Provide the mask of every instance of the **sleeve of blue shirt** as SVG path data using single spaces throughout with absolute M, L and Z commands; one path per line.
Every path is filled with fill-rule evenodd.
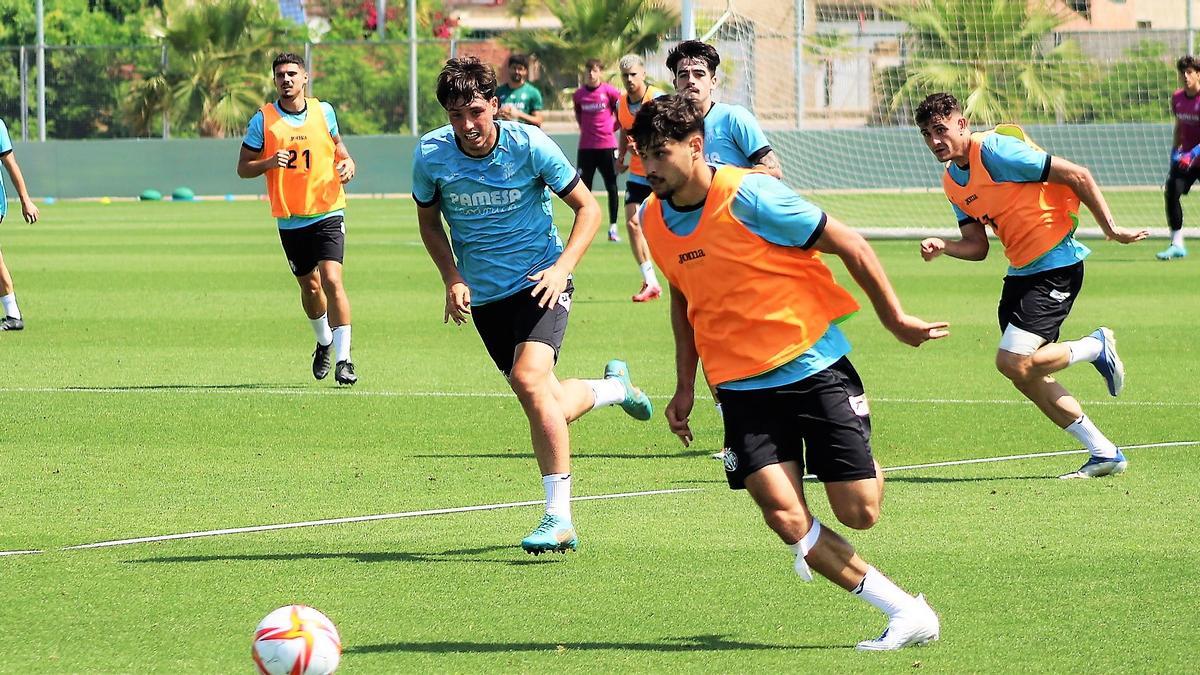
M 257 152 L 262 150 L 264 146 L 264 123 L 263 116 L 261 111 L 257 111 L 252 117 L 248 124 L 246 133 L 243 140 L 243 145 L 247 148 Z
M 1048 178 L 1051 158 L 1049 154 L 1035 149 L 1017 138 L 993 132 L 985 139 L 981 148 L 982 161 L 988 172 L 996 182 L 1043 182 Z
M 951 203 L 954 214 L 960 226 L 976 221 L 975 219 L 964 212 L 955 204 Z
M 415 202 L 422 207 L 431 207 L 439 201 L 439 191 L 435 181 L 428 173 L 422 149 L 422 143 L 418 142 L 413 153 L 413 180 L 412 195 Z
M 3 120 L 0 120 L 0 157 L 12 151 L 13 148 L 8 130 Z
M 750 174 L 743 179 L 732 206 L 733 214 L 753 232 L 767 241 L 777 245 L 810 249 L 820 237 L 827 222 L 827 216 L 821 209 L 803 198 L 777 179 L 763 174 Z
M 757 121 L 746 108 L 736 106 L 731 116 L 733 137 L 737 145 L 751 162 L 755 162 L 760 159 L 765 149 L 769 148 L 769 142 Z
M 528 127 L 527 131 L 534 168 L 543 181 L 560 197 L 564 197 L 573 190 L 579 179 L 577 171 L 567 158 L 559 146 L 537 127 Z
M 339 138 L 339 130 L 335 111 L 330 103 L 322 101 L 320 105 L 324 114 L 329 133 L 332 138 Z

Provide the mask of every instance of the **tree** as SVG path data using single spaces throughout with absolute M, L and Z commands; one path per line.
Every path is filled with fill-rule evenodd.
M 1078 44 L 1070 39 L 1048 49 L 1052 32 L 1070 15 L 1045 0 L 883 0 L 883 10 L 908 25 L 907 41 L 910 46 L 903 83 L 890 100 L 891 110 L 913 105 L 930 93 L 945 90 L 956 94 L 963 101 L 965 115 L 985 125 L 1006 121 L 1034 121 L 1061 118 L 1068 114 L 1068 101 L 1072 91 L 1086 86 L 1090 73 Z
M 560 30 L 513 31 L 504 36 L 503 41 L 510 49 L 535 55 L 543 66 L 543 78 L 538 87 L 558 101 L 564 88 L 574 87 L 584 64 L 588 59 L 597 58 L 612 67 L 624 53 L 646 54 L 657 48 L 663 35 L 678 26 L 678 16 L 657 0 L 544 0 L 544 5 L 563 23 Z
M 277 3 L 267 0 L 218 0 L 194 4 L 181 0 L 166 0 L 162 14 L 150 27 L 151 33 L 161 38 L 168 47 L 168 68 L 133 84 L 122 113 L 138 133 L 144 134 L 156 127 L 164 113 L 169 114 L 173 129 L 208 137 L 222 137 L 242 131 L 250 117 L 273 93 L 270 59 L 290 40 L 300 42 L 299 27 L 280 18 Z

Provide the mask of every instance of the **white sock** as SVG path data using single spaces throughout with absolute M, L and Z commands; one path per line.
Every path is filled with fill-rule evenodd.
M 335 358 L 335 362 L 350 361 L 351 343 L 351 325 L 347 324 L 333 328 L 332 333 L 332 341 L 334 346 Z
M 17 305 L 15 294 L 10 293 L 10 294 L 4 296 L 0 296 L 0 306 L 2 306 L 4 311 L 4 316 L 12 317 L 20 320 L 22 317 Z
M 617 224 L 615 223 L 610 223 L 609 228 L 609 232 L 614 234 L 617 233 Z
M 1091 456 L 1108 460 L 1116 456 L 1117 448 L 1094 424 L 1087 416 L 1084 415 L 1064 429 L 1086 446 Z
M 862 581 L 851 593 L 870 603 L 891 618 L 911 605 L 915 599 L 872 566 L 868 566 L 868 570 Z
M 546 496 L 546 514 L 561 516 L 570 522 L 571 519 L 570 505 L 571 489 L 571 473 L 543 475 L 542 480 Z
M 316 319 L 310 319 L 310 323 L 317 341 L 321 346 L 327 346 L 333 341 L 333 336 L 328 323 L 327 314 L 323 314 L 322 316 Z
M 1184 248 L 1184 240 L 1182 227 L 1181 229 L 1172 231 L 1171 238 L 1171 244 L 1180 248 Z
M 797 542 L 787 546 L 795 555 L 794 571 L 806 582 L 812 580 L 812 574 L 805 557 L 817 543 L 822 529 L 819 521 L 814 515 L 809 531 Z
M 593 391 L 594 397 L 593 410 L 623 402 L 626 396 L 626 391 L 623 383 L 618 378 L 606 378 L 599 380 L 582 380 Z
M 1078 340 L 1062 343 L 1069 348 L 1070 352 L 1068 367 L 1079 362 L 1094 362 L 1100 355 L 1103 348 L 1103 344 L 1101 340 L 1091 335 L 1088 335 Z
M 640 265 L 640 268 L 644 281 L 647 285 L 656 287 L 660 285 L 652 262 L 650 261 L 646 261 Z

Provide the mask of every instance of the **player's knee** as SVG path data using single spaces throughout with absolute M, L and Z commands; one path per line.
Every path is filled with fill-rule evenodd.
M 510 386 L 516 395 L 523 400 L 535 396 L 545 384 L 545 374 L 540 372 L 536 369 L 516 364 L 508 376 Z
M 880 520 L 881 510 L 879 504 L 863 503 L 848 507 L 834 508 L 834 512 L 839 522 L 848 527 L 857 530 L 865 530 L 874 526 Z
M 1025 382 L 1030 378 L 1032 369 L 1032 360 L 1029 358 L 1003 351 L 997 353 L 996 363 L 996 367 L 999 372 L 1011 381 L 1018 384 Z
M 764 507 L 762 511 L 765 523 L 782 539 L 786 541 L 795 541 L 804 535 L 807 530 L 808 517 L 800 509 L 791 509 Z
M 641 226 L 636 217 L 627 220 L 626 225 L 627 231 L 630 237 L 640 236 L 642 232 Z

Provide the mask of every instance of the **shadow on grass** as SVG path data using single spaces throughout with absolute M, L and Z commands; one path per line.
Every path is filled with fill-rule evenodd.
M 397 652 L 442 653 L 557 652 L 612 650 L 667 652 L 801 650 L 843 650 L 852 648 L 846 645 L 777 645 L 733 640 L 721 635 L 701 635 L 697 636 L 664 638 L 657 642 L 483 642 L 452 641 L 416 642 L 398 642 L 352 646 L 345 647 L 344 654 L 392 653 Z
M 302 389 L 309 388 L 293 383 L 284 384 L 266 383 L 242 383 L 238 384 L 164 384 L 117 386 L 77 386 L 63 387 L 68 391 L 85 391 L 102 392 L 172 390 L 242 390 L 265 389 Z
M 490 546 L 470 549 L 449 550 L 438 553 L 376 552 L 343 552 L 331 553 L 317 552 L 179 556 L 158 557 L 123 561 L 134 564 L 155 563 L 194 563 L 279 561 L 284 562 L 314 560 L 347 560 L 364 563 L 415 562 L 421 563 L 442 562 L 460 562 L 487 563 L 516 566 L 563 562 L 563 554 L 518 558 L 510 557 L 519 551 L 516 546 Z M 505 557 L 476 557 L 484 554 L 504 552 Z
M 1045 475 L 1011 476 L 977 477 L 942 477 L 920 476 L 896 476 L 888 475 L 885 470 L 885 477 L 886 483 L 902 483 L 925 484 L 972 482 L 1027 481 L 1056 481 L 1060 480 L 1057 476 Z
M 685 459 L 701 457 L 708 457 L 714 451 L 708 450 L 684 450 L 679 452 L 663 453 L 640 452 L 620 453 L 612 453 L 572 452 L 572 459 L 628 459 L 635 460 L 658 459 Z M 530 460 L 534 458 L 534 454 L 530 451 L 513 452 L 509 453 L 429 453 L 406 455 L 415 458 L 432 458 L 436 459 L 455 458 L 515 459 Z

